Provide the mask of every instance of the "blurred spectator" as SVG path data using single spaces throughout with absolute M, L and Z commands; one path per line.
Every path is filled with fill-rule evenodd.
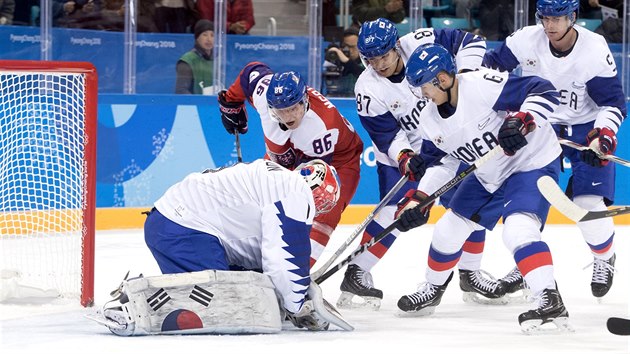
M 227 25 L 226 30 L 228 34 L 247 34 L 255 24 L 252 0 L 226 0 L 227 7 L 226 18 Z M 200 18 L 214 21 L 214 0 L 197 0 L 197 8 Z
M 196 13 L 194 0 L 160 0 L 155 3 L 155 23 L 159 31 L 163 33 L 185 33 L 190 25 L 196 20 Z
M 13 25 L 27 26 L 31 25 L 31 26 L 39 24 L 38 17 L 33 17 L 32 15 L 35 7 L 39 8 L 40 0 L 18 0 L 15 4 L 15 8 L 13 20 Z
M 55 26 L 77 28 L 92 28 L 92 24 L 96 19 L 100 18 L 101 0 L 53 0 L 53 25 Z
M 406 18 L 406 12 L 404 7 L 403 0 L 353 0 L 350 11 L 353 16 L 353 22 L 357 22 L 359 25 L 366 21 L 371 21 L 380 18 L 385 18 L 395 23 L 400 23 Z
M 326 87 L 326 93 L 328 96 L 349 97 L 354 97 L 354 86 L 359 76 L 365 68 L 360 58 L 360 54 L 357 47 L 358 39 L 358 30 L 354 28 L 349 28 L 344 31 L 342 45 L 331 44 L 327 50 L 325 58 L 326 58 L 324 76 Z
M 601 5 L 612 9 L 617 10 L 617 17 L 622 19 L 623 9 L 623 0 L 580 0 L 579 18 L 586 18 L 603 19 Z
M 502 41 L 511 34 L 515 30 L 514 25 L 514 5 L 513 0 L 481 0 L 479 6 L 479 14 L 481 34 L 489 41 Z
M 13 19 L 15 8 L 15 1 L 13 0 L 0 0 L 0 25 L 11 25 L 13 21 Z
M 205 19 L 201 19 L 195 24 L 194 31 L 195 41 L 194 48 L 183 55 L 178 61 L 176 65 L 176 74 L 177 72 L 175 91 L 176 94 L 214 94 L 212 87 L 213 83 L 213 57 L 214 35 L 214 23 Z
M 453 4 L 455 5 L 455 13 L 456 17 L 461 18 L 465 18 L 470 21 L 473 16 L 474 15 L 478 14 L 478 10 L 479 6 L 481 0 L 453 0 Z

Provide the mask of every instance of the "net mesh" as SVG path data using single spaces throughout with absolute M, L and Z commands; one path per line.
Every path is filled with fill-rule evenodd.
M 0 71 L 0 245 L 3 254 L 0 263 L 3 280 L 9 279 L 25 289 L 40 289 L 49 295 L 53 294 L 68 297 L 79 297 L 81 292 L 82 268 L 83 214 L 86 189 L 85 147 L 86 141 L 85 124 L 85 75 L 80 73 L 10 72 Z

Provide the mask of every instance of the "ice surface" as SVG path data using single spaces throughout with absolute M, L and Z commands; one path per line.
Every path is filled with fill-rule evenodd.
M 402 235 L 382 261 L 373 270 L 375 284 L 385 292 L 381 311 L 359 310 L 341 310 L 342 315 L 357 328 L 354 332 L 331 331 L 317 333 L 291 329 L 275 335 L 214 336 L 210 335 L 184 336 L 154 336 L 123 338 L 112 335 L 106 328 L 83 317 L 96 309 L 82 309 L 77 305 L 60 304 L 0 305 L 1 353 L 191 353 L 297 353 L 350 353 L 354 354 L 375 353 L 485 353 L 630 353 L 629 337 L 615 336 L 606 331 L 606 319 L 611 316 L 628 317 L 630 290 L 630 226 L 616 227 L 617 270 L 613 288 L 600 304 L 590 294 L 591 267 L 582 269 L 593 260 L 576 226 L 547 226 L 543 234 L 552 251 L 558 285 L 568 310 L 576 333 L 532 336 L 521 334 L 516 316 L 529 308 L 529 304 L 497 306 L 463 304 L 457 279 L 451 283 L 434 315 L 429 317 L 411 318 L 397 317 L 396 303 L 401 295 L 412 293 L 423 279 L 433 225 L 428 225 Z M 98 232 L 96 242 L 96 305 L 100 306 L 109 299 L 109 292 L 115 288 L 129 269 L 132 275 L 159 275 L 157 265 L 144 244 L 141 230 Z M 505 275 L 513 266 L 513 259 L 501 242 L 501 225 L 488 234 L 482 267 L 497 277 Z M 322 284 L 324 295 L 331 303 L 336 302 L 343 271 L 340 271 Z M 353 226 L 338 227 L 323 258 L 327 259 L 353 230 Z

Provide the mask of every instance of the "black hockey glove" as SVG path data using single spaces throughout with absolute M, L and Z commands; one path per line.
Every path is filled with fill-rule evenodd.
M 236 130 L 240 134 L 246 134 L 248 130 L 248 121 L 247 112 L 245 108 L 244 102 L 228 102 L 225 97 L 227 90 L 223 90 L 218 94 L 219 110 L 220 108 L 222 122 L 226 130 L 230 134 L 234 134 Z
M 400 152 L 398 156 L 399 170 L 402 175 L 409 174 L 409 181 L 419 181 L 422 177 L 426 171 L 426 165 L 424 161 L 421 157 L 411 150 L 405 149 Z
M 597 152 L 599 152 L 603 155 L 612 154 L 616 151 L 617 139 L 616 135 L 610 128 L 593 128 L 587 135 L 587 144 L 591 149 L 581 151 L 581 159 L 588 164 L 595 167 L 602 167 L 607 165 L 609 161 L 605 159 L 600 159 Z
M 499 131 L 498 137 L 499 143 L 507 156 L 512 156 L 519 150 L 528 144 L 525 136 L 529 133 L 535 130 L 536 126 L 533 116 L 527 112 L 516 112 L 508 115 L 505 119 Z
M 398 221 L 397 229 L 403 232 L 405 232 L 409 230 L 426 224 L 429 218 L 430 210 L 434 204 L 433 202 L 422 208 L 416 207 L 420 204 L 427 198 L 427 194 L 421 191 L 410 189 L 400 201 L 398 202 L 395 217 Z

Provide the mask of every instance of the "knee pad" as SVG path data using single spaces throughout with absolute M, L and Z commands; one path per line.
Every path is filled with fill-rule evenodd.
M 441 253 L 450 254 L 457 252 L 461 249 L 465 241 L 473 231 L 484 228 L 482 227 L 472 221 L 458 215 L 451 210 L 448 210 L 440 220 L 436 223 L 431 246 Z
M 541 238 L 540 227 L 541 229 L 541 223 L 539 219 L 536 215 L 529 213 L 516 213 L 508 216 L 504 221 L 504 228 L 502 236 L 504 244 L 511 253 L 513 254 L 524 245 L 539 241 Z

